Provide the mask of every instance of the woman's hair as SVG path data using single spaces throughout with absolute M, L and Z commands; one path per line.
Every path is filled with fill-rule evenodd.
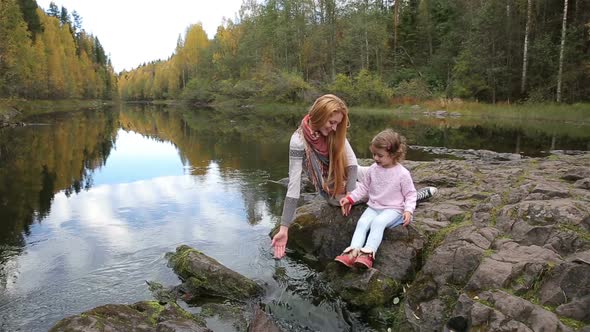
M 376 148 L 385 149 L 391 156 L 395 163 L 398 163 L 405 159 L 407 148 L 406 140 L 404 136 L 403 136 L 391 129 L 386 129 L 381 132 L 374 137 L 371 142 L 371 146 Z
M 334 183 L 333 191 L 332 195 L 344 193 L 345 181 L 347 175 L 345 167 L 345 145 L 347 130 L 349 124 L 348 113 L 348 109 L 345 103 L 337 96 L 331 94 L 327 94 L 318 98 L 314 103 L 309 110 L 310 125 L 313 130 L 317 130 L 326 124 L 335 111 L 343 115 L 342 121 L 337 127 L 336 132 L 330 132 L 327 139 L 329 150 L 329 158 L 328 183 Z

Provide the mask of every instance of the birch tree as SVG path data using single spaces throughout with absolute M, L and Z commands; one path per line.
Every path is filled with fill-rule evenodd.
M 521 81 L 521 88 L 520 90 L 521 94 L 524 94 L 526 87 L 526 81 L 528 58 L 529 36 L 531 24 L 532 8 L 532 0 L 527 0 L 527 17 L 525 31 L 524 45 L 523 56 L 523 63 Z
M 565 46 L 566 28 L 567 22 L 567 18 L 568 0 L 564 0 L 564 7 L 562 25 L 561 39 L 561 43 L 559 61 L 559 65 L 557 85 L 557 91 L 556 100 L 559 104 L 561 101 L 562 78 L 563 68 L 564 52 Z

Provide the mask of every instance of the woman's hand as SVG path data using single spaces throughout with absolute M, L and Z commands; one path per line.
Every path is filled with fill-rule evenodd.
M 412 213 L 408 212 L 410 211 L 405 211 L 403 214 L 403 225 L 404 227 L 408 225 L 412 220 Z
M 348 200 L 348 196 L 344 196 L 346 197 L 341 198 L 339 202 L 340 202 L 342 215 L 345 216 L 349 215 L 350 211 L 351 211 L 352 205 L 349 199 Z
M 272 240 L 271 244 L 274 248 L 274 257 L 277 259 L 281 259 L 285 254 L 285 250 L 288 239 L 288 227 L 286 226 L 281 225 L 278 232 L 275 235 Z

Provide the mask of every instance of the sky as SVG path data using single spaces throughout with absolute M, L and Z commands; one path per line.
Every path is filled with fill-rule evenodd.
M 82 28 L 98 38 L 105 51 L 109 55 L 116 72 L 133 69 L 144 63 L 160 59 L 167 59 L 174 51 L 179 35 L 184 36 L 187 27 L 200 22 L 211 40 L 214 36 L 218 26 L 222 24 L 223 17 L 234 20 L 240 8 L 242 0 L 158 0 L 53 0 L 58 8 L 65 7 L 70 14 L 75 11 L 82 17 Z M 46 12 L 51 0 L 37 0 L 38 5 Z

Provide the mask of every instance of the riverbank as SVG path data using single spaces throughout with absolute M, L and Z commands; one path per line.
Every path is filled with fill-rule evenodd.
M 30 116 L 41 114 L 57 112 L 66 112 L 84 109 L 96 109 L 115 104 L 115 101 L 107 100 L 39 100 L 13 99 L 0 98 L 0 127 L 22 125 L 23 120 Z

